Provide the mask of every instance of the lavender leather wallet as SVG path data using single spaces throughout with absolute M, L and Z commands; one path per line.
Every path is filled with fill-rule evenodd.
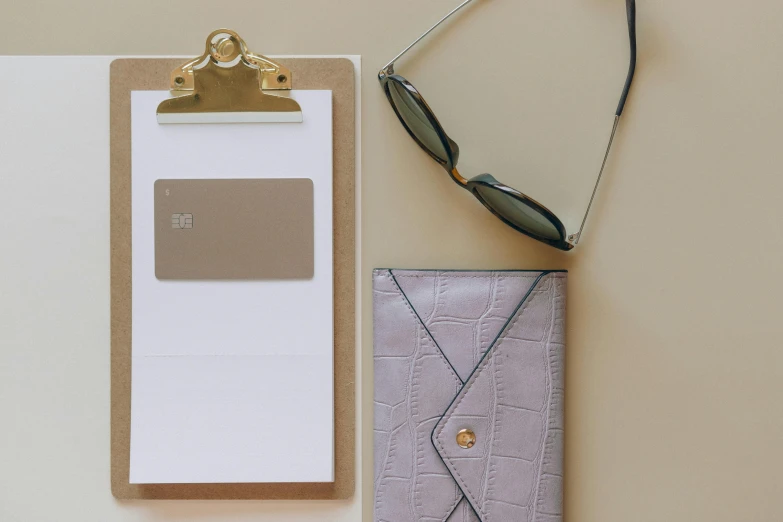
M 374 516 L 376 522 L 438 521 L 455 522 L 560 522 L 562 518 L 563 455 L 563 390 L 566 272 L 491 271 L 485 272 L 378 269 L 373 274 L 374 326 Z

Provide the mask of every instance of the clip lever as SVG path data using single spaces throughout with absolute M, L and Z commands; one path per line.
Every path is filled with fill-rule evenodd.
M 263 56 L 249 53 L 243 39 L 233 31 L 222 29 L 209 34 L 206 44 L 206 49 L 203 55 L 182 65 L 171 73 L 170 89 L 174 97 L 163 101 L 157 108 L 157 119 L 160 124 L 177 123 L 303 122 L 301 108 L 295 100 L 281 95 L 266 94 L 263 90 L 292 90 L 291 71 L 285 67 Z

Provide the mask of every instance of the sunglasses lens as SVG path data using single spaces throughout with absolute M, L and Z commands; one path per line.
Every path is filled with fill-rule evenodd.
M 406 126 L 423 147 L 443 162 L 448 162 L 448 154 L 442 139 L 426 115 L 425 110 L 411 92 L 397 80 L 391 79 L 388 86 L 391 99 L 398 114 Z
M 524 230 L 537 237 L 556 241 L 563 238 L 557 226 L 544 215 L 528 204 L 496 188 L 485 185 L 477 185 L 474 189 L 478 197 L 489 207 L 509 222 L 520 229 Z

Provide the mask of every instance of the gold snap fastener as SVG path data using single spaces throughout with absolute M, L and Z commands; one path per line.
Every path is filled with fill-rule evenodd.
M 463 429 L 458 432 L 456 438 L 456 442 L 461 448 L 468 449 L 475 445 L 476 439 L 475 433 L 469 429 Z

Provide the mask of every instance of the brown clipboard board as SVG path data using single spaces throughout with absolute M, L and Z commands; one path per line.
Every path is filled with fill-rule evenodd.
M 294 500 L 351 498 L 355 489 L 355 201 L 355 76 L 353 63 L 347 58 L 284 58 L 285 65 L 296 75 L 296 89 L 333 91 L 333 185 L 334 327 L 334 379 L 335 479 L 333 483 L 146 484 L 129 484 L 131 381 L 131 90 L 169 90 L 170 73 L 183 62 L 183 59 L 119 59 L 112 62 L 110 69 L 110 123 L 111 145 L 110 157 L 111 319 L 111 487 L 113 496 L 121 500 L 144 499 L 229 499 L 242 500 L 265 499 Z

